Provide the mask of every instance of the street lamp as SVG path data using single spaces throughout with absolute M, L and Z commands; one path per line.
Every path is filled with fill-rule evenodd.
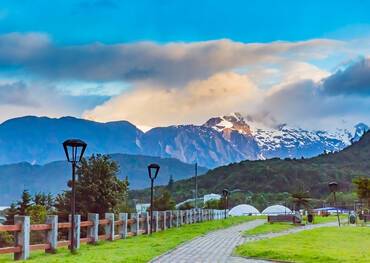
M 335 208 L 336 206 L 337 214 L 338 224 L 340 228 L 341 224 L 340 221 L 338 208 L 336 202 L 336 193 L 338 189 L 338 183 L 333 181 L 328 184 L 330 192 L 333 193 L 334 203 Z
M 63 146 L 66 156 L 68 162 L 72 163 L 72 179 L 71 186 L 72 190 L 71 205 L 71 241 L 70 248 L 71 252 L 74 252 L 76 248 L 75 235 L 75 223 L 74 219 L 75 215 L 75 200 L 76 196 L 75 189 L 75 171 L 77 162 L 80 162 L 86 149 L 87 145 L 84 141 L 77 139 L 70 139 L 63 142 Z
M 223 189 L 222 193 L 224 198 L 225 203 L 224 208 L 224 214 L 226 220 L 227 217 L 228 201 L 228 197 L 229 193 L 228 189 Z
M 158 164 L 155 164 L 153 163 L 148 166 L 148 171 L 149 177 L 151 180 L 151 197 L 150 214 L 150 234 L 152 233 L 153 219 L 153 191 L 154 181 L 156 178 L 158 174 L 160 167 Z

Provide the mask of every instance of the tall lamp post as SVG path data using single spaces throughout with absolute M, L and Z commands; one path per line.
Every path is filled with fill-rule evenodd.
M 72 163 L 72 179 L 71 186 L 72 190 L 71 205 L 71 241 L 70 248 L 71 252 L 74 252 L 76 248 L 75 235 L 75 219 L 74 221 L 75 213 L 75 200 L 76 196 L 75 187 L 75 176 L 76 164 L 81 161 L 81 160 L 86 149 L 87 145 L 84 141 L 77 139 L 70 139 L 63 142 L 63 146 L 66 156 L 68 162 Z
M 336 199 L 336 193 L 338 189 L 338 183 L 336 182 L 330 182 L 328 185 L 331 193 L 333 193 L 334 203 L 335 208 L 336 207 L 337 213 L 337 217 L 339 228 L 341 225 L 339 215 L 338 206 L 337 208 Z
M 224 217 L 226 220 L 227 216 L 228 202 L 228 200 L 229 190 L 227 189 L 223 189 L 222 193 L 224 198 L 225 203 L 224 210 Z
M 154 181 L 156 178 L 158 174 L 160 167 L 158 164 L 155 164 L 153 163 L 148 166 L 148 171 L 149 177 L 151 180 L 151 197 L 150 214 L 150 234 L 152 233 L 153 221 L 153 193 Z

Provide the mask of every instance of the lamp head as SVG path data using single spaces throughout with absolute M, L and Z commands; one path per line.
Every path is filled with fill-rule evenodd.
M 332 192 L 337 192 L 338 188 L 338 183 L 334 181 L 332 183 L 331 181 L 328 185 L 331 193 Z
M 86 149 L 87 145 L 85 142 L 79 139 L 69 139 L 63 142 L 63 146 L 66 156 L 68 162 L 77 163 L 75 162 L 80 162 Z
M 160 167 L 158 164 L 153 163 L 149 165 L 148 166 L 148 172 L 150 179 L 154 180 L 157 177 Z

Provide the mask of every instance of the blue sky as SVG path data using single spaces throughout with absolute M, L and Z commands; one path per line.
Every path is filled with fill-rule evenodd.
M 164 0 L 155 1 L 147 0 L 128 1 L 106 0 L 77 1 L 73 0 L 2 0 L 0 33 L 19 32 L 47 32 L 59 43 L 88 43 L 98 41 L 106 43 L 114 43 L 150 40 L 161 42 L 176 41 L 198 41 L 225 38 L 245 42 L 269 42 L 279 40 L 294 41 L 333 36 L 340 38 L 351 36 L 336 33 L 342 30 L 349 30 L 370 24 L 370 17 L 368 13 L 370 6 L 370 1 L 301 1 L 287 0 L 283 1 L 237 0 L 226 1 L 214 0 L 205 0 L 201 1 L 193 0 L 182 1 Z
M 0 120 L 25 115 L 45 115 L 54 117 L 69 115 L 103 121 L 126 119 L 140 126 L 151 126 L 190 123 L 200 124 L 210 117 L 236 111 L 253 115 L 265 124 L 287 122 L 293 125 L 315 128 L 333 128 L 344 124 L 349 126 L 361 121 L 370 123 L 370 79 L 366 76 L 370 75 L 370 1 L 191 1 L 133 1 L 99 0 L 82 1 L 0 0 Z

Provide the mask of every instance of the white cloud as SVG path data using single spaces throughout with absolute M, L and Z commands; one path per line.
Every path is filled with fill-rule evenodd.
M 96 107 L 94 110 L 85 112 L 84 117 L 95 120 L 106 121 L 122 119 L 131 121 L 138 125 L 145 125 L 152 126 L 188 123 L 200 123 L 210 116 L 232 112 L 242 109 L 252 108 L 259 100 L 262 96 L 260 92 L 247 76 L 230 72 L 217 74 L 205 80 L 191 82 L 182 89 L 159 86 L 152 86 L 142 85 L 111 99 L 102 105 Z

